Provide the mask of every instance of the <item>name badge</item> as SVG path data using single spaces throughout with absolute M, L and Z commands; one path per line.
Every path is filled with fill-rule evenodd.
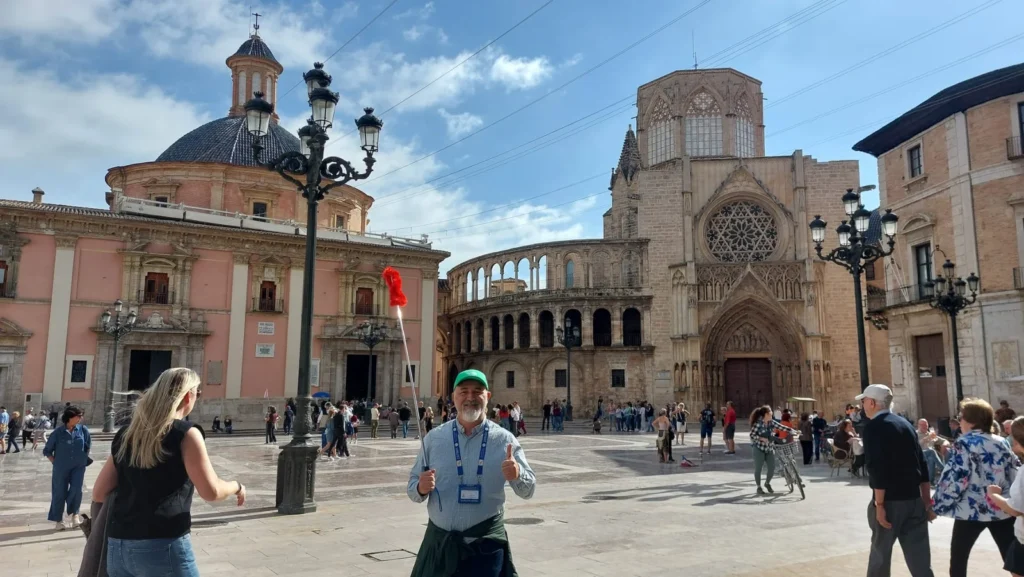
M 481 499 L 482 489 L 481 485 L 467 485 L 459 484 L 458 504 L 481 504 Z

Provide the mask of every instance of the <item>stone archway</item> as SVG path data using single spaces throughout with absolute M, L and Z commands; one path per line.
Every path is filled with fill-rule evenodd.
M 745 414 L 760 404 L 783 405 L 789 396 L 800 396 L 806 392 L 809 378 L 804 368 L 803 330 L 790 314 L 770 296 L 748 292 L 725 302 L 718 315 L 710 321 L 702 339 L 702 355 L 705 366 L 701 397 L 707 402 L 711 402 L 716 410 L 730 400 L 734 402 L 738 413 Z

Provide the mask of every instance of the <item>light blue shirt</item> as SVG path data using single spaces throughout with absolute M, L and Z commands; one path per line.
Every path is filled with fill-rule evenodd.
M 508 444 L 513 445 L 513 457 L 520 466 L 519 478 L 509 483 L 515 494 L 524 499 L 532 498 L 536 485 L 536 478 L 525 457 L 524 451 L 512 433 L 494 423 L 489 423 L 487 448 L 482 478 L 477 478 L 477 468 L 486 420 L 475 428 L 468 438 L 463 425 L 457 421 L 450 421 L 431 430 L 424 439 L 427 464 L 435 471 L 436 489 L 427 496 L 420 496 L 417 489 L 424 463 L 422 450 L 410 473 L 407 491 L 409 498 L 418 503 L 428 499 L 428 515 L 431 522 L 445 531 L 463 531 L 503 511 L 505 500 L 505 480 L 500 466 L 506 457 Z M 464 475 L 461 482 L 467 485 L 481 485 L 481 502 L 477 504 L 459 504 L 458 499 L 459 480 L 451 428 L 458 426 L 460 451 L 463 463 Z
M 7 425 L 9 424 L 10 416 L 6 411 L 2 411 L 1 413 L 0 411 L 0 425 Z

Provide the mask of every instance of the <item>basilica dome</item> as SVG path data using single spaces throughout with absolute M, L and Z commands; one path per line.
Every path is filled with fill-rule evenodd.
M 257 166 L 251 147 L 253 138 L 247 130 L 244 116 L 227 116 L 207 123 L 191 131 L 180 138 L 169 147 L 157 158 L 155 162 L 198 162 L 221 163 L 245 166 Z M 269 135 L 261 141 L 264 147 L 261 157 L 264 161 L 275 158 L 286 151 L 298 151 L 300 146 L 299 139 L 274 121 L 270 126 Z

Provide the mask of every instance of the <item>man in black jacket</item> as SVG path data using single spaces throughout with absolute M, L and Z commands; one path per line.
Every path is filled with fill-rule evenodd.
M 864 425 L 863 441 L 867 468 L 873 498 L 868 508 L 868 521 L 873 533 L 867 573 L 867 577 L 889 577 L 893 545 L 898 538 L 912 577 L 933 577 L 930 561 L 930 548 L 928 525 L 936 516 L 932 509 L 930 496 L 931 490 L 927 466 L 913 426 L 905 419 L 890 412 L 893 396 L 891 390 L 885 385 L 876 384 L 868 386 L 856 399 L 861 402 L 868 421 Z
M 542 408 L 543 413 L 542 424 L 542 431 L 550 429 L 551 416 L 551 412 L 552 406 L 550 400 L 546 400 Z
M 403 402 L 401 407 L 398 412 L 402 427 L 402 437 L 403 439 L 407 438 L 409 426 L 409 422 L 412 414 L 411 410 L 408 406 L 407 403 Z

